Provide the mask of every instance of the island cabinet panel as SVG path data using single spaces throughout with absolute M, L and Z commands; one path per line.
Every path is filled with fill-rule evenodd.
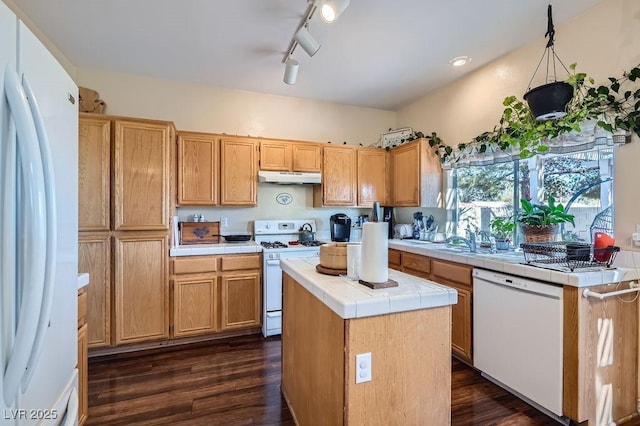
M 362 318 L 342 319 L 289 275 L 285 273 L 283 277 L 284 292 L 283 313 L 282 391 L 296 421 L 299 425 L 450 425 L 451 390 L 450 311 L 449 306 Z M 356 384 L 356 355 L 371 352 L 372 381 Z
M 81 115 L 79 119 L 78 164 L 78 198 L 79 202 L 78 217 L 78 231 L 110 231 L 110 171 L 111 163 L 110 156 L 111 148 L 110 133 L 111 120 L 107 117 L 94 117 Z
M 82 232 L 79 237 L 78 248 L 78 271 L 84 273 L 89 273 L 91 282 L 87 289 L 87 312 L 86 321 L 88 325 L 87 337 L 89 347 L 110 346 L 112 342 L 111 333 L 111 298 L 112 294 L 111 285 L 111 238 L 109 233 L 101 232 L 94 233 Z
M 219 201 L 220 167 L 218 136 L 202 133 L 186 132 L 180 131 L 178 135 L 178 167 L 177 180 L 178 184 L 177 199 L 178 205 L 217 205 Z
M 173 335 L 177 337 L 196 335 L 216 331 L 218 327 L 216 319 L 218 317 L 217 300 L 217 277 L 213 276 L 200 276 L 202 277 L 184 278 L 180 277 L 173 280 L 173 290 L 174 294 L 173 299 L 174 306 L 173 313 Z
M 115 343 L 120 344 L 147 341 L 169 337 L 169 290 L 167 268 L 168 259 L 167 255 L 168 237 L 165 233 L 139 233 L 127 232 L 116 236 L 114 255 L 115 271 L 114 281 L 115 297 Z
M 388 178 L 387 167 L 388 155 L 384 149 L 374 148 L 359 148 L 357 151 L 357 205 L 363 207 L 371 207 L 376 200 L 383 205 L 387 204 L 388 196 L 388 187 L 387 182 Z
M 283 274 L 283 317 L 282 340 L 296 343 L 282 346 L 282 391 L 286 398 L 290 408 L 295 407 L 292 413 L 298 425 L 336 426 L 344 424 L 345 399 L 344 395 L 345 359 L 345 321 L 320 302 L 310 293 L 297 283 L 287 274 Z
M 442 169 L 439 158 L 431 149 L 426 139 L 420 139 L 392 149 L 390 158 L 392 178 L 392 205 L 398 207 L 442 207 L 443 202 L 442 191 Z
M 322 171 L 322 145 L 310 142 L 308 143 L 292 143 L 292 170 L 298 172 L 316 172 L 318 173 Z
M 247 138 L 222 136 L 220 140 L 220 153 L 221 161 L 220 182 L 221 186 L 220 205 L 257 206 L 257 179 L 258 157 L 258 143 L 253 139 Z
M 323 150 L 323 164 L 322 185 L 314 185 L 314 206 L 318 207 L 323 206 L 355 206 L 357 201 L 356 198 L 357 170 L 357 152 L 356 147 L 341 147 L 325 146 Z
M 638 375 L 637 363 L 638 343 L 638 306 L 640 302 L 631 295 L 624 295 L 601 300 L 583 297 L 584 288 L 565 286 L 563 293 L 564 324 L 563 337 L 563 414 L 578 423 L 588 421 L 588 424 L 600 424 L 597 420 L 601 418 L 598 408 L 603 403 L 602 398 L 607 392 L 606 385 L 611 385 L 609 397 L 612 402 L 612 420 L 618 424 L 624 419 L 636 414 Z M 589 287 L 592 291 L 603 293 L 629 288 L 629 282 L 619 284 L 605 285 Z M 602 343 L 607 329 L 604 320 L 609 320 L 612 324 L 612 352 L 611 357 Z
M 116 120 L 114 123 L 113 166 L 114 181 L 113 194 L 114 200 L 113 204 L 114 230 L 118 231 L 131 230 L 168 230 L 169 226 L 170 162 L 171 146 L 174 132 L 172 123 L 163 123 L 128 120 Z

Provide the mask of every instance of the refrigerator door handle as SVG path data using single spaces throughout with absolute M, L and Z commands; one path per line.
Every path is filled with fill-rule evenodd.
M 31 354 L 26 369 L 26 374 L 23 381 L 23 391 L 27 389 L 30 382 L 42 349 L 51 314 L 55 283 L 56 263 L 57 242 L 55 178 L 49 141 L 41 112 L 34 92 L 28 81 L 27 76 L 23 74 L 23 80 L 22 84 L 28 99 L 30 110 L 32 114 L 38 139 L 43 168 L 43 174 L 45 186 L 46 208 L 46 256 L 44 290 L 37 331 Z
M 4 86 L 9 108 L 15 124 L 24 190 L 23 203 L 25 210 L 21 214 L 29 225 L 25 227 L 26 237 L 24 241 L 24 250 L 20 250 L 24 257 L 30 260 L 29 268 L 21 268 L 25 263 L 18 264 L 19 270 L 18 277 L 22 284 L 22 298 L 19 309 L 14 345 L 10 350 L 3 379 L 3 395 L 6 405 L 11 406 L 16 398 L 29 359 L 30 359 L 39 321 L 43 292 L 45 269 L 45 258 L 39 251 L 46 243 L 46 201 L 42 163 L 34 121 L 17 73 L 8 66 L 5 72 Z
M 66 415 L 65 413 L 64 422 L 61 426 L 72 426 L 77 425 L 78 420 L 79 408 L 79 397 L 75 387 L 71 389 L 71 390 L 67 404 Z

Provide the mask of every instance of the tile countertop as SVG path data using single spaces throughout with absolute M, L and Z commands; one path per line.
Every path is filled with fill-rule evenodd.
M 432 243 L 413 240 L 403 240 L 393 239 L 388 242 L 389 248 L 459 263 L 467 264 L 475 267 L 557 284 L 581 287 L 615 283 L 640 279 L 640 269 L 619 267 L 583 272 L 576 271 L 572 272 L 562 272 L 524 264 L 524 255 L 520 253 L 508 252 L 503 254 L 499 252 L 495 254 L 487 253 L 472 253 L 453 250 L 445 244 Z
M 79 290 L 88 285 L 90 280 L 90 278 L 89 273 L 82 273 L 78 274 L 77 282 L 77 286 L 78 290 Z
M 399 312 L 431 308 L 451 305 L 457 303 L 457 290 L 394 270 L 389 269 L 389 278 L 398 282 L 400 286 L 374 290 L 342 276 L 331 276 L 318 273 L 314 267 L 320 262 L 317 258 L 309 258 L 281 260 L 281 268 L 334 312 L 344 319 L 367 317 Z
M 227 242 L 215 244 L 204 244 L 182 245 L 175 246 L 170 249 L 170 256 L 183 256 L 206 255 L 231 254 L 250 253 L 262 252 L 262 247 L 254 241 L 249 241 L 247 242 L 229 243 Z

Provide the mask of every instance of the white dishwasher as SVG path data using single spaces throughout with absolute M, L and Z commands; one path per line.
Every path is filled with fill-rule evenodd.
M 563 290 L 561 286 L 479 269 L 473 269 L 473 330 L 474 366 L 491 380 L 513 392 L 528 402 L 563 422 L 562 414 L 563 352 Z

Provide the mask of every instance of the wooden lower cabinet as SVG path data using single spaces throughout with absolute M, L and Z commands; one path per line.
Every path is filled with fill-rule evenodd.
M 216 319 L 218 316 L 218 307 L 216 301 L 217 284 L 218 278 L 214 276 L 202 276 L 204 277 L 181 278 L 176 278 L 172 280 L 174 297 L 173 302 L 173 335 L 178 337 L 195 335 L 217 331 L 218 327 Z
M 79 237 L 78 252 L 79 272 L 89 273 L 91 282 L 87 289 L 87 305 L 88 343 L 91 348 L 108 346 L 112 344 L 111 323 L 111 299 L 112 295 L 111 286 L 111 238 L 109 232 L 81 232 Z
M 173 297 L 173 330 L 172 337 L 183 337 L 209 334 L 217 332 L 261 326 L 261 303 L 262 299 L 261 284 L 261 257 L 259 253 L 253 254 L 215 255 L 175 257 L 171 259 L 171 266 Z
M 473 322 L 472 274 L 473 268 L 470 266 L 436 259 L 425 256 L 393 249 L 389 249 L 388 260 L 390 268 L 439 283 L 456 289 L 458 293 L 458 303 L 451 306 L 451 321 L 452 325 L 451 338 L 451 352 L 464 361 L 473 364 L 472 338 Z
M 78 361 L 77 367 L 78 369 L 78 396 L 79 402 L 78 421 L 78 425 L 82 425 L 86 422 L 88 414 L 88 324 L 86 323 L 87 303 L 87 288 L 85 287 L 78 291 L 78 332 L 77 339 Z
M 248 273 L 250 274 L 227 275 L 223 275 L 220 282 L 221 290 L 221 329 L 224 330 L 235 328 L 253 326 L 260 326 L 261 312 L 261 282 L 259 273 Z
M 167 268 L 168 237 L 166 233 L 142 233 L 128 232 L 121 233 L 115 237 L 114 257 L 115 271 L 114 280 L 115 302 L 115 341 L 117 345 L 165 338 L 169 337 L 169 292 Z

